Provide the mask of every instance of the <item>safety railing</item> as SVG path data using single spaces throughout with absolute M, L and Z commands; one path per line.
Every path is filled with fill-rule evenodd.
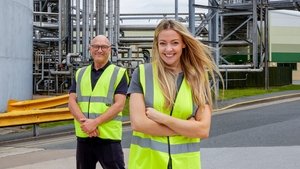
M 68 107 L 64 107 L 56 108 L 59 106 L 67 105 L 68 101 L 69 95 L 62 95 L 60 96 L 31 100 L 21 101 L 9 100 L 7 108 L 8 112 L 0 114 L 0 127 L 6 127 L 17 126 L 28 125 L 33 124 L 33 135 L 36 136 L 38 135 L 38 124 L 43 123 L 70 120 L 74 119 L 70 112 Z
M 52 122 L 65 120 L 69 120 L 73 119 L 73 117 L 70 112 L 68 108 L 64 108 L 54 108 L 52 109 L 34 110 L 19 111 L 7 112 L 0 115 L 0 127 L 5 127 L 22 125 L 33 124 L 37 124 L 47 122 Z
M 9 100 L 8 102 L 7 111 L 9 112 L 13 111 L 32 110 L 36 110 L 41 109 L 50 108 L 62 105 L 69 103 L 68 102 L 69 95 L 67 94 L 64 95 L 52 97 L 43 98 L 32 100 L 19 101 L 13 100 Z

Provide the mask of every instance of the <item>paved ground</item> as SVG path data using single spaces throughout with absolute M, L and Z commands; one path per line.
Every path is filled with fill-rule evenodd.
M 279 168 L 282 169 L 296 169 L 300 167 L 299 159 L 300 153 L 300 146 L 293 146 L 291 147 L 247 147 L 225 148 L 205 148 L 201 149 L 202 157 L 202 168 L 205 169 L 276 169 L 283 164 L 285 164 L 285 168 Z M 75 149 L 57 150 L 46 150 L 32 149 L 28 150 L 20 149 L 13 149 L 16 155 L 11 154 L 10 158 L 6 156 L 5 160 L 16 163 L 16 166 L 18 163 L 27 164 L 21 166 L 9 168 L 5 168 L 5 165 L 1 164 L 4 169 L 71 169 L 75 169 Z M 124 149 L 125 157 L 125 161 L 128 162 L 128 149 Z M 101 169 L 101 165 L 97 165 L 97 169 Z M 30 153 L 30 156 L 27 157 L 25 153 Z M 32 163 L 32 159 L 34 159 L 34 163 Z M 291 163 L 292 160 L 295 163 Z M 257 154 L 255 156 L 252 154 Z M 279 154 L 275 156 L 274 154 Z M 1 155 L 0 160 L 1 162 Z
M 285 169 L 295 169 L 300 167 L 299 156 L 300 158 L 300 146 L 290 146 L 288 147 L 237 147 L 215 148 L 201 148 L 203 169 L 266 169 L 277 168 L 278 164 L 286 164 Z M 59 150 L 50 150 L 16 147 L 0 147 L 0 160 L 1 166 L 5 168 L 5 161 L 13 161 L 17 164 L 23 162 L 22 166 L 9 168 L 12 169 L 41 169 L 39 168 L 48 169 L 71 169 L 75 168 L 75 149 Z M 250 104 L 254 104 L 258 102 L 263 102 L 274 100 L 279 100 L 283 98 L 294 97 L 300 97 L 300 90 L 295 91 L 290 91 L 280 92 L 256 96 L 247 97 L 235 99 L 218 103 L 218 109 L 223 109 Z M 16 132 L 14 128 L 9 128 L 7 129 L 0 129 L 0 136 L 5 135 L 11 131 Z M 128 149 L 124 148 L 125 160 L 127 163 L 128 153 Z M 30 153 L 34 155 L 29 158 L 35 158 L 30 160 L 26 153 Z M 27 159 L 28 163 L 23 164 Z M 252 155 L 256 153 L 256 157 Z M 239 162 L 235 160 L 239 158 Z M 278 153 L 278 156 L 273 155 Z M 24 130 L 19 128 L 18 130 Z M 36 161 L 33 164 L 32 161 Z M 292 160 L 295 163 L 291 163 Z M 99 165 L 97 168 L 101 168 Z M 263 160 L 256 160 L 261 159 Z
M 292 84 L 299 85 L 300 85 L 300 80 L 294 80 L 292 83 Z

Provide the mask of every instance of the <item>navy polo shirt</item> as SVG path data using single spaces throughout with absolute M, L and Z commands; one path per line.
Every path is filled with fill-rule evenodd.
M 97 70 L 94 67 L 94 63 L 92 64 L 91 79 L 91 86 L 93 90 L 98 80 L 104 71 L 111 63 L 112 62 L 107 62 L 107 64 L 103 67 Z M 125 73 L 124 76 L 122 78 L 115 91 L 115 94 L 122 94 L 126 95 L 128 87 L 127 79 Z M 70 88 L 69 93 L 76 93 L 76 81 L 74 77 L 73 82 Z

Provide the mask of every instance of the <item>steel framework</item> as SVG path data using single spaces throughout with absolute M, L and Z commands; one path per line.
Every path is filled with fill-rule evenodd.
M 208 5 L 195 4 L 195 0 L 189 0 L 189 13 L 178 13 L 178 0 L 175 0 L 175 13 L 150 13 L 120 14 L 120 0 L 71 0 L 67 1 L 51 0 L 34 0 L 33 22 L 34 26 L 34 35 L 33 39 L 34 45 L 34 63 L 33 67 L 34 85 L 34 93 L 45 93 L 50 94 L 63 93 L 67 91 L 71 83 L 74 72 L 77 68 L 90 63 L 91 60 L 89 55 L 88 46 L 90 39 L 99 34 L 106 34 L 112 43 L 113 49 L 111 58 L 113 62 L 128 68 L 130 72 L 140 63 L 149 62 L 151 59 L 151 52 L 153 32 L 158 20 L 165 18 L 175 19 L 180 21 L 188 27 L 193 35 L 203 42 L 213 47 L 215 59 L 221 71 L 228 72 L 238 71 L 243 72 L 266 71 L 266 80 L 267 82 L 268 66 L 268 57 L 269 53 L 268 44 L 268 10 L 275 10 L 283 9 L 294 10 L 300 10 L 300 0 L 281 0 L 277 1 L 267 0 L 208 0 Z M 194 11 L 199 8 L 207 11 L 207 13 L 198 13 Z M 131 21 L 135 21 L 133 25 Z

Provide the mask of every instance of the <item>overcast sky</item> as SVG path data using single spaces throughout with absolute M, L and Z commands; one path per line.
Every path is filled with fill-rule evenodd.
M 160 12 L 169 13 L 175 13 L 175 0 L 120 0 L 120 12 L 121 14 L 128 13 L 162 13 Z M 181 14 L 181 12 L 187 13 L 188 11 L 188 1 L 190 0 L 178 0 L 178 10 Z M 208 0 L 195 0 L 195 4 L 207 5 L 208 4 Z M 207 13 L 207 10 L 196 8 L 196 12 L 205 13 Z M 283 0 L 268 0 L 271 1 L 285 1 Z
M 174 13 L 175 11 L 175 0 L 127 0 L 120 0 L 120 12 L 121 14 L 128 13 L 158 13 L 162 12 L 167 13 Z M 188 0 L 178 0 L 178 12 L 188 12 Z M 207 4 L 207 1 L 205 0 L 195 0 L 195 3 L 198 4 L 202 4 L 206 2 Z

